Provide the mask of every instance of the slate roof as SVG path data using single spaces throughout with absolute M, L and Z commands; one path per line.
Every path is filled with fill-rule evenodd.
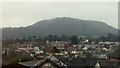
M 119 64 L 115 62 L 103 61 L 99 61 L 99 63 L 101 67 L 102 68 L 119 68 L 117 67 L 118 65 L 116 64 Z
M 95 60 L 91 59 L 93 60 L 89 59 L 84 59 L 76 58 L 72 58 L 72 59 L 65 61 L 64 59 L 65 64 L 69 67 L 67 68 L 88 68 L 92 67 L 93 68 L 95 65 L 97 61 L 98 60 Z
M 120 59 L 120 53 L 113 53 L 108 55 L 111 56 L 109 57 Z
M 32 61 L 19 63 L 19 64 L 33 68 L 37 68 L 41 66 L 46 62 L 50 62 L 52 64 L 57 67 L 66 67 L 66 65 L 65 64 L 55 57 L 51 55 L 41 60 Z
M 117 63 L 109 62 L 108 60 L 102 59 L 88 59 L 78 58 L 74 58 L 69 60 L 66 58 L 61 58 L 60 60 L 65 63 L 68 67 L 69 68 L 94 68 L 94 67 L 98 61 L 99 63 L 101 68 L 117 68 L 117 64 L 116 66 Z
M 2 67 L 0 68 L 30 68 L 30 67 L 19 64 L 10 64 L 8 65 L 2 65 Z
M 78 58 L 70 58 L 72 59 L 64 58 L 59 58 L 59 59 L 54 56 L 51 55 L 42 60 L 33 61 L 20 63 L 20 64 L 28 66 L 32 66 L 34 68 L 35 67 L 36 68 L 43 65 L 44 63 L 48 61 L 49 62 L 54 65 L 55 65 L 55 68 L 57 65 L 57 68 L 62 68 L 60 67 L 64 68 L 62 67 L 67 68 L 94 68 L 94 67 L 98 61 L 99 63 L 101 68 L 116 68 L 116 63 L 110 62 L 108 60 L 102 59 L 92 59 Z
M 19 63 L 19 64 L 30 67 L 34 66 L 36 63 L 41 62 L 41 60 L 34 60 L 36 61 L 31 61 Z

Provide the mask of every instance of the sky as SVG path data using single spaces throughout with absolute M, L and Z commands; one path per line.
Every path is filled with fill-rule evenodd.
M 116 2 L 4 2 L 6 3 L 2 3 L 2 27 L 23 27 L 31 25 L 37 22 L 42 20 L 55 18 L 58 17 L 69 17 L 76 18 L 84 20 L 92 20 L 105 22 L 107 24 L 112 26 L 116 28 L 118 28 L 118 3 Z

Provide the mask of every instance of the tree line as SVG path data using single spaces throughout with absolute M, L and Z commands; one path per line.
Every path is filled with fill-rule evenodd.
M 53 41 L 68 41 L 72 43 L 70 44 L 78 44 L 80 40 L 81 41 L 82 41 L 85 39 L 81 37 L 79 39 L 77 35 L 68 36 L 64 35 L 60 36 L 54 35 L 49 35 L 42 38 L 42 37 L 35 36 L 27 37 L 26 37 L 11 39 L 6 39 L 2 40 L 2 44 L 4 45 L 7 44 L 19 43 L 23 43 L 36 42 L 44 42 L 45 44 L 46 40 Z M 85 38 L 90 40 L 88 41 L 91 43 L 92 42 L 96 42 L 97 43 L 101 41 L 104 41 L 102 42 L 107 41 L 116 42 L 120 41 L 120 36 L 114 35 L 109 33 L 108 35 L 101 36 L 96 38 L 90 37 Z

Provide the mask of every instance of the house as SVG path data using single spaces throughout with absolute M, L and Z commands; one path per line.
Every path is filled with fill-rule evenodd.
M 61 57 L 63 58 L 55 57 L 55 56 L 50 54 L 50 55 L 43 59 L 39 60 L 32 61 L 26 62 L 20 62 L 16 65 L 19 65 L 19 67 L 15 67 L 13 65 L 12 68 L 17 68 L 21 67 L 22 68 L 117 68 L 116 62 L 109 62 L 109 60 L 103 59 L 92 59 L 78 58 L 65 58 Z
M 97 62 L 94 67 L 95 68 L 101 68 L 99 62 Z
M 0 68 L 29 68 L 29 67 L 19 64 L 10 64 L 8 65 L 2 65 L 2 67 Z
M 111 53 L 113 54 L 109 54 L 109 61 L 112 62 L 120 62 L 120 54 L 118 53 Z
M 97 60 L 96 59 L 92 59 L 78 58 L 58 58 L 67 65 L 67 68 L 94 68 L 94 67 L 97 62 Z
M 24 52 L 30 52 L 34 50 L 33 45 L 31 44 L 18 44 L 15 46 L 17 46 L 15 51 L 20 52 L 26 51 Z
M 98 63 L 99 61 L 100 68 L 120 68 L 118 66 L 118 62 L 111 62 L 108 60 L 99 60 Z
M 118 63 L 110 62 L 108 60 L 104 59 L 91 59 L 77 58 L 72 58 L 70 59 L 64 58 L 59 59 L 67 65 L 67 68 L 117 68 L 117 65 L 116 64 Z
M 34 54 L 39 54 L 44 53 L 42 49 L 41 51 L 38 47 L 34 47 L 34 50 L 32 50 L 36 53 Z
M 45 67 L 50 68 L 61 68 L 62 67 L 63 68 L 68 66 L 66 65 L 54 56 L 53 55 L 49 55 L 49 56 L 41 60 L 32 61 L 19 63 L 20 64 L 26 66 L 30 68 L 47 68 Z

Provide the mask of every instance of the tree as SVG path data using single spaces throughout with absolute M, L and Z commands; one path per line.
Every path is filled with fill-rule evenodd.
M 21 39 L 17 38 L 14 40 L 18 43 L 22 43 Z
M 39 42 L 43 39 L 40 37 L 39 37 L 34 41 Z
M 60 50 L 58 49 L 54 46 L 53 51 L 55 53 L 60 53 Z
M 62 35 L 60 38 L 61 41 L 69 41 L 70 39 L 71 38 L 65 35 Z
M 73 35 L 71 38 L 71 44 L 78 44 L 79 43 L 78 36 L 77 35 Z
M 28 37 L 27 41 L 30 42 L 32 41 L 32 38 L 30 37 Z
M 92 58 L 92 53 L 87 52 L 86 54 L 85 52 L 86 58 Z
M 53 39 L 52 38 L 53 36 L 52 35 L 48 35 L 46 39 L 50 41 L 50 43 Z

